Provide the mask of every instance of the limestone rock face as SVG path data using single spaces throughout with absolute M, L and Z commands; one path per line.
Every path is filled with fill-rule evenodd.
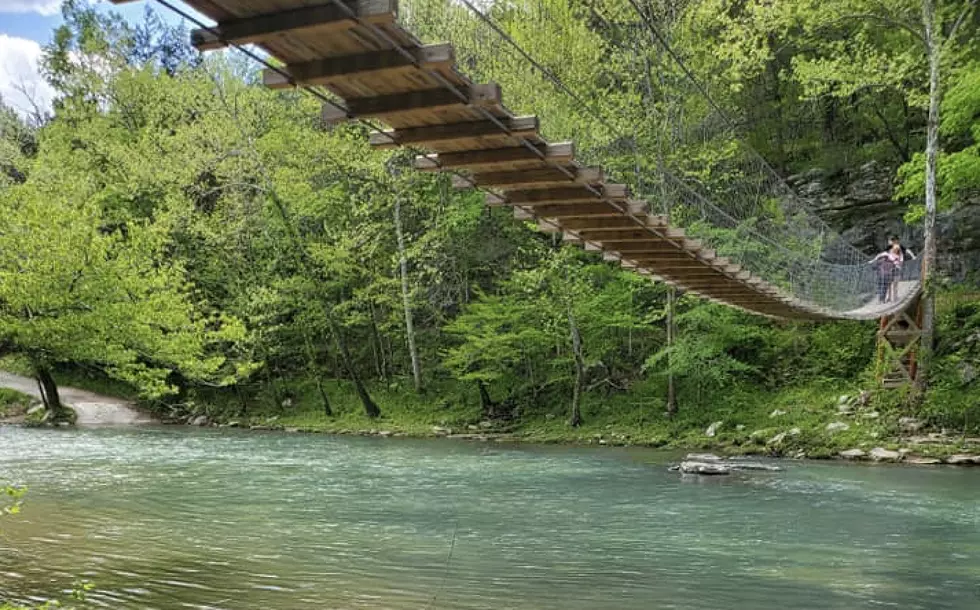
M 801 198 L 806 202 L 847 241 L 862 251 L 873 252 L 884 249 L 887 238 L 892 233 L 903 234 L 905 206 L 893 200 L 895 168 L 872 161 L 863 165 L 832 172 L 817 168 L 788 177 L 787 181 Z M 962 279 L 970 269 L 980 268 L 980 198 L 974 197 L 963 202 L 954 210 L 937 218 L 939 262 L 954 279 Z M 909 244 L 917 255 L 922 249 L 922 243 Z

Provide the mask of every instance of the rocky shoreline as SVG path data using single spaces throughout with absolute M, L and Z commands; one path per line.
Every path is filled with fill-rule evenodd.
M 951 453 L 942 457 L 921 455 L 908 446 L 893 449 L 877 446 L 868 450 L 857 448 L 839 451 L 832 455 L 808 455 L 804 450 L 790 454 L 781 452 L 778 446 L 793 430 L 780 434 L 775 443 L 768 442 L 753 452 L 740 451 L 730 456 L 702 453 L 689 454 L 685 461 L 718 463 L 723 461 L 731 471 L 760 470 L 775 470 L 768 467 L 753 467 L 760 463 L 745 461 L 750 457 L 764 457 L 784 459 L 837 459 L 846 461 L 901 464 L 927 466 L 931 465 L 980 466 L 980 438 L 955 439 L 943 433 L 939 433 L 892 439 L 891 445 L 949 447 L 976 446 L 976 452 Z M 501 431 L 494 422 L 486 421 L 469 425 L 462 430 L 444 426 L 434 426 L 422 432 L 409 432 L 379 428 L 361 429 L 348 428 L 328 429 L 315 429 L 283 425 L 275 415 L 258 423 L 233 419 L 226 421 L 213 421 L 205 415 L 162 422 L 169 424 L 203 427 L 236 428 L 257 431 L 278 431 L 291 433 L 329 434 L 359 436 L 374 436 L 384 438 L 444 438 L 477 442 L 558 444 L 581 445 L 585 444 L 614 447 L 642 447 L 684 450 L 686 447 L 667 447 L 657 444 L 639 442 L 614 434 L 609 438 L 600 435 L 585 442 L 570 440 L 560 441 L 544 440 L 508 431 Z M 723 446 L 718 451 L 725 453 Z

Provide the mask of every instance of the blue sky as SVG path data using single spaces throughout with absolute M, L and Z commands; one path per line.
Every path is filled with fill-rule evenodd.
M 0 95 L 5 103 L 24 113 L 29 112 L 33 105 L 49 106 L 53 92 L 38 74 L 38 62 L 44 45 L 50 40 L 54 28 L 61 23 L 60 6 L 62 0 L 0 0 Z M 152 0 L 143 0 L 123 5 L 115 6 L 106 1 L 96 3 L 103 10 L 117 11 L 133 22 L 142 20 L 145 9 L 148 5 L 167 20 L 176 23 L 180 19 Z

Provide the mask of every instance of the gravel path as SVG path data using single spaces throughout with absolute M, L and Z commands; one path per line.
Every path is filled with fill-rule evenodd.
M 59 387 L 59 394 L 63 404 L 72 408 L 76 413 L 76 425 L 83 426 L 112 425 L 130 425 L 155 423 L 154 419 L 134 408 L 133 403 L 124 399 L 102 395 L 71 387 Z M 0 370 L 0 387 L 12 389 L 39 399 L 41 395 L 36 380 Z

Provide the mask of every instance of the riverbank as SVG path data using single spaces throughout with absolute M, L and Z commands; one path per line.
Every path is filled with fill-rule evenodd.
M 980 464 L 980 435 L 960 434 L 932 427 L 926 417 L 916 417 L 906 408 L 891 404 L 888 398 L 855 391 L 847 393 L 838 385 L 817 385 L 776 392 L 762 392 L 748 388 L 731 387 L 723 404 L 682 406 L 677 415 L 669 416 L 641 383 L 629 391 L 587 397 L 583 404 L 583 423 L 578 427 L 568 427 L 564 403 L 543 397 L 539 402 L 518 407 L 510 419 L 489 419 L 483 416 L 475 390 L 453 384 L 434 386 L 422 395 L 397 384 L 370 388 L 383 414 L 375 420 L 364 415 L 354 389 L 344 382 L 327 382 L 324 388 L 330 396 L 333 414 L 328 417 L 319 409 L 310 385 L 296 380 L 289 385 L 294 393 L 279 404 L 236 401 L 226 395 L 214 395 L 196 410 L 172 419 L 176 423 L 309 433 L 416 438 L 443 437 L 486 442 L 652 447 L 687 451 L 713 451 L 728 455 L 761 455 L 792 458 L 845 459 L 924 464 L 954 463 L 964 465 Z
M 343 381 L 324 381 L 323 390 L 330 398 L 333 415 L 324 415 L 319 390 L 307 379 L 280 380 L 281 400 L 261 392 L 242 393 L 216 389 L 195 391 L 192 399 L 166 410 L 157 404 L 155 410 L 165 423 L 307 433 L 414 438 L 444 437 L 484 442 L 653 447 L 685 451 L 712 451 L 727 455 L 760 455 L 789 458 L 842 459 L 929 464 L 980 465 L 980 435 L 944 430 L 932 424 L 927 413 L 916 416 L 893 395 L 868 393 L 840 384 L 817 384 L 769 393 L 752 387 L 733 387 L 715 404 L 683 404 L 675 416 L 667 416 L 654 388 L 641 383 L 624 392 L 587 395 L 583 405 L 583 424 L 575 428 L 568 426 L 565 406 L 560 395 L 542 395 L 537 400 L 514 406 L 508 418 L 489 419 L 484 417 L 475 388 L 449 381 L 429 386 L 423 394 L 416 393 L 406 381 L 373 385 L 369 388 L 383 415 L 375 419 L 366 417 L 352 385 Z M 59 374 L 59 383 L 132 397 L 131 390 L 96 376 L 67 371 Z

